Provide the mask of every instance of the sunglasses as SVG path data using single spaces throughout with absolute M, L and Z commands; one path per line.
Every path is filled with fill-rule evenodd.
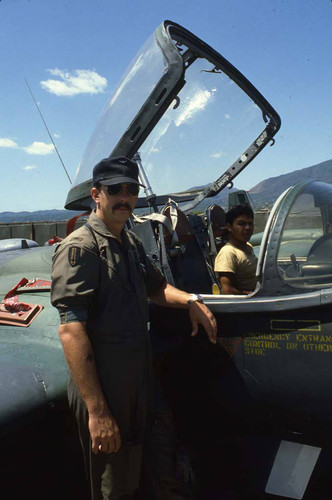
M 134 183 L 121 183 L 117 184 L 111 185 L 106 186 L 108 194 L 114 196 L 120 194 L 120 193 L 124 187 L 125 187 L 129 194 L 133 196 L 137 196 L 139 192 L 139 185 Z

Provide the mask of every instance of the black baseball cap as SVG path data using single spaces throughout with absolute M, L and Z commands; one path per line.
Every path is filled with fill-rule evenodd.
M 117 157 L 106 158 L 100 161 L 93 169 L 93 183 L 95 186 L 98 182 L 103 185 L 112 185 L 122 183 L 133 183 L 144 187 L 146 187 L 138 182 L 138 166 L 135 162 L 123 156 L 115 156 Z

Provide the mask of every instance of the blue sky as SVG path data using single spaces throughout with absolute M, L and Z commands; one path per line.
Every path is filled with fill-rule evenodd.
M 24 82 L 26 78 L 37 100 L 69 173 L 72 178 L 104 105 L 131 60 L 145 40 L 164 19 L 170 19 L 184 26 L 211 45 L 238 68 L 260 91 L 280 114 L 283 123 L 273 147 L 268 147 L 235 181 L 236 187 L 248 189 L 264 179 L 332 159 L 332 0 L 168 0 L 164 2 L 145 0 L 88 0 L 0 0 L 1 99 L 0 104 L 0 160 L 1 182 L 0 211 L 13 211 L 63 208 L 70 185 L 58 159 Z

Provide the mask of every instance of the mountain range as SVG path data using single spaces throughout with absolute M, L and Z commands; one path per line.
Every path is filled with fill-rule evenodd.
M 273 203 L 284 190 L 300 181 L 305 179 L 312 180 L 318 180 L 332 184 L 332 159 L 324 162 L 302 169 L 278 176 L 269 178 L 252 187 L 248 192 L 254 206 L 255 210 L 264 207 L 270 207 Z M 67 220 L 82 212 L 63 210 L 42 210 L 31 212 L 26 211 L 22 212 L 4 212 L 0 213 L 0 223 L 53 221 Z M 227 209 L 228 203 L 228 195 L 230 191 L 237 191 L 236 187 L 231 189 L 225 189 L 219 194 L 200 203 L 194 210 L 203 211 L 206 207 L 215 203 Z
M 302 169 L 278 176 L 269 178 L 262 181 L 247 191 L 250 199 L 255 210 L 262 208 L 271 207 L 278 197 L 288 188 L 303 180 L 318 180 L 323 182 L 332 183 L 332 159 L 324 162 Z M 227 209 L 228 205 L 228 196 L 229 192 L 236 191 L 236 188 L 232 188 L 231 190 L 225 189 L 217 195 L 211 198 L 203 200 L 203 202 L 194 209 L 202 212 L 208 206 L 214 204 L 218 204 Z
M 29 211 L 15 212 L 0 212 L 0 224 L 3 223 L 37 222 L 48 221 L 46 222 L 55 221 L 65 221 L 79 214 L 83 212 L 79 211 L 73 211 L 53 209 L 54 210 L 42 210 L 30 212 Z
M 318 180 L 323 182 L 332 183 L 332 159 L 331 159 L 324 162 L 299 170 L 268 179 L 261 182 L 249 190 L 250 196 L 256 205 L 270 204 L 274 202 L 283 191 L 289 187 L 294 185 L 298 182 L 306 179 L 311 180 Z

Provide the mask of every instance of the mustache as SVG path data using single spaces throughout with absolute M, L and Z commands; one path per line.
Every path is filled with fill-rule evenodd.
M 119 203 L 121 202 L 118 203 L 113 206 L 113 210 L 119 209 L 122 208 L 126 208 L 131 214 L 132 212 L 132 210 L 129 204 L 127 203 Z

